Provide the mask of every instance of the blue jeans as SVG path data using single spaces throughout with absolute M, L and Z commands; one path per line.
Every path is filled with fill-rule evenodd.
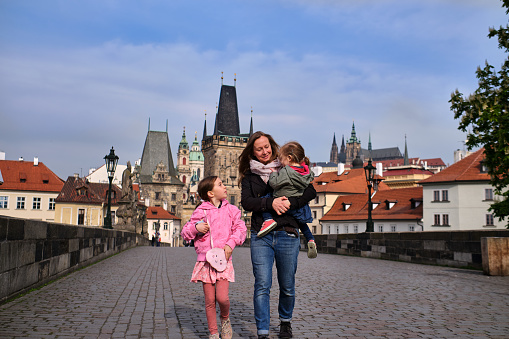
M 270 291 L 272 284 L 272 270 L 275 259 L 276 264 L 278 284 L 280 289 L 279 294 L 279 303 L 278 307 L 279 319 L 283 321 L 291 321 L 295 302 L 295 276 L 297 268 L 298 257 L 300 245 L 300 238 L 285 231 L 274 231 L 260 238 L 257 237 L 257 232 L 252 231 L 251 238 L 251 258 L 255 280 L 253 302 L 258 335 L 268 334 L 270 323 Z

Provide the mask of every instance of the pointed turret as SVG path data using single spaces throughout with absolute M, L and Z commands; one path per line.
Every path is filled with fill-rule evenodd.
M 183 131 L 182 138 L 179 144 L 179 151 L 180 149 L 184 149 L 188 150 L 189 149 L 189 145 L 186 139 L 185 128 L 184 126 Z
M 207 136 L 207 130 L 206 121 L 206 117 L 207 115 L 205 110 L 205 119 L 204 124 L 203 135 L 202 139 L 205 139 Z
M 250 128 L 249 135 L 250 137 L 253 133 L 253 111 L 251 106 L 251 115 Z
M 239 136 L 240 134 L 237 99 L 235 86 L 222 85 L 220 95 L 219 105 L 216 117 L 215 127 L 214 131 L 214 135 L 218 135 Z
M 405 136 L 405 143 L 404 160 L 404 166 L 410 165 L 409 164 L 409 160 L 407 146 L 406 134 Z

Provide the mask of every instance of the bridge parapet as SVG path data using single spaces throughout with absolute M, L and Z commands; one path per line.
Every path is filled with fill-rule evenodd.
M 14 296 L 36 287 L 126 249 L 140 245 L 149 245 L 149 240 L 141 235 L 125 231 L 107 229 L 96 227 L 85 227 L 53 223 L 49 222 L 0 216 L 0 303 Z

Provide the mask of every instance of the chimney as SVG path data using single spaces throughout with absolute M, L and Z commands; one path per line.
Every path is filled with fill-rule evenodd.
M 34 157 L 34 166 L 38 166 L 39 161 L 38 157 Z
M 5 160 L 5 152 L 1 151 L 0 152 L 0 160 Z
M 151 199 L 147 198 L 145 200 L 145 206 L 150 207 L 149 200 Z
M 345 164 L 343 163 L 338 163 L 338 170 L 337 174 L 339 175 L 343 174 L 343 173 L 345 169 Z
M 376 163 L 376 174 L 380 176 L 383 176 L 383 166 L 381 162 L 377 162 L 379 163 Z
M 74 173 L 74 178 L 78 179 L 79 177 L 79 173 Z
M 23 157 L 19 157 L 19 161 L 23 161 Z
M 164 201 L 163 204 L 164 211 L 165 209 L 167 212 L 168 208 L 168 205 L 166 201 Z

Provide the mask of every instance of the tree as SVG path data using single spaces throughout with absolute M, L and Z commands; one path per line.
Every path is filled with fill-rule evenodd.
M 509 190 L 505 188 L 509 185 L 509 81 L 508 73 L 509 63 L 509 57 L 503 63 L 500 71 L 496 72 L 494 68 L 486 61 L 484 68 L 478 67 L 476 74 L 479 86 L 477 90 L 467 98 L 457 90 L 452 93 L 450 103 L 455 119 L 460 119 L 458 130 L 465 132 L 471 129 L 467 134 L 467 140 L 466 144 L 470 150 L 477 146 L 483 146 L 485 150 L 485 164 L 491 178 L 490 183 L 495 189 L 495 193 L 503 198 L 493 203 L 489 210 L 501 221 L 509 215 Z M 490 28 L 488 38 L 498 36 L 499 48 L 509 53 L 509 24 L 498 29 Z M 506 9 L 506 14 L 509 14 L 509 0 L 503 0 L 503 5 Z M 509 229 L 509 219 L 506 227 Z

